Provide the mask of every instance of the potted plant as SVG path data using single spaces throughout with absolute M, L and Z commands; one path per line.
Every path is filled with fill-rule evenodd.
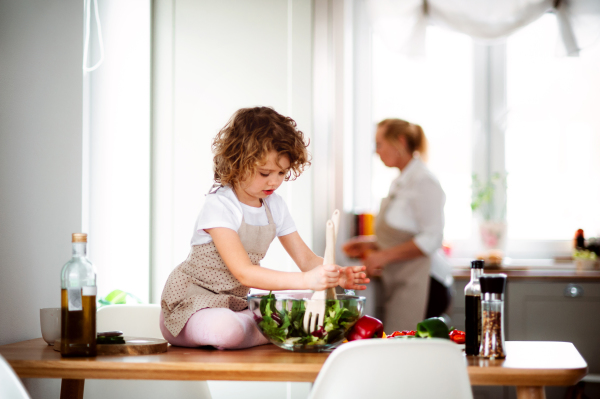
M 478 221 L 481 244 L 486 251 L 498 250 L 501 252 L 505 249 L 507 225 L 506 224 L 506 197 L 505 190 L 500 190 L 500 188 L 506 188 L 506 175 L 496 172 L 486 181 L 482 181 L 477 174 L 472 174 L 472 196 L 471 209 L 476 216 Z

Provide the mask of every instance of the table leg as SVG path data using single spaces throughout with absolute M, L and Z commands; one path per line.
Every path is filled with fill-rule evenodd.
M 83 399 L 84 385 L 85 379 L 62 379 L 60 399 Z
M 516 386 L 517 396 L 518 399 L 546 399 L 545 390 L 544 386 Z

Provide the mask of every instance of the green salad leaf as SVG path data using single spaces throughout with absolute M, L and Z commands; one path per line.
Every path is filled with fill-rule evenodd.
M 352 327 L 359 317 L 358 302 L 352 299 L 326 300 L 324 325 L 321 329 L 312 333 L 306 333 L 303 328 L 303 322 L 305 311 L 305 301 L 290 299 L 281 301 L 281 309 L 277 309 L 277 300 L 272 292 L 261 299 L 260 304 L 261 319 L 257 320 L 260 328 L 267 337 L 273 341 L 297 345 L 323 345 L 338 341 Z

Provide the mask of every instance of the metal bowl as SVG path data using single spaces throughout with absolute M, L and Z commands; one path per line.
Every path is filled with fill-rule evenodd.
M 307 301 L 311 300 L 313 291 L 281 291 L 268 294 L 248 294 L 248 302 L 249 308 L 253 313 L 255 322 L 263 335 L 272 343 L 286 350 L 301 352 L 320 352 L 332 350 L 343 342 L 354 324 L 363 314 L 364 305 L 366 301 L 365 297 L 350 295 L 337 295 L 337 300 L 324 300 L 326 312 L 323 328 L 310 334 L 303 330 L 303 322 Z

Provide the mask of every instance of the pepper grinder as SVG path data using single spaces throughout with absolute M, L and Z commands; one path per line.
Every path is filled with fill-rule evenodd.
M 506 284 L 506 274 L 484 274 L 479 279 L 481 288 L 482 302 L 481 301 L 482 323 L 482 329 L 481 342 L 478 356 L 491 359 L 506 357 L 505 346 L 504 319 L 504 295 Z

